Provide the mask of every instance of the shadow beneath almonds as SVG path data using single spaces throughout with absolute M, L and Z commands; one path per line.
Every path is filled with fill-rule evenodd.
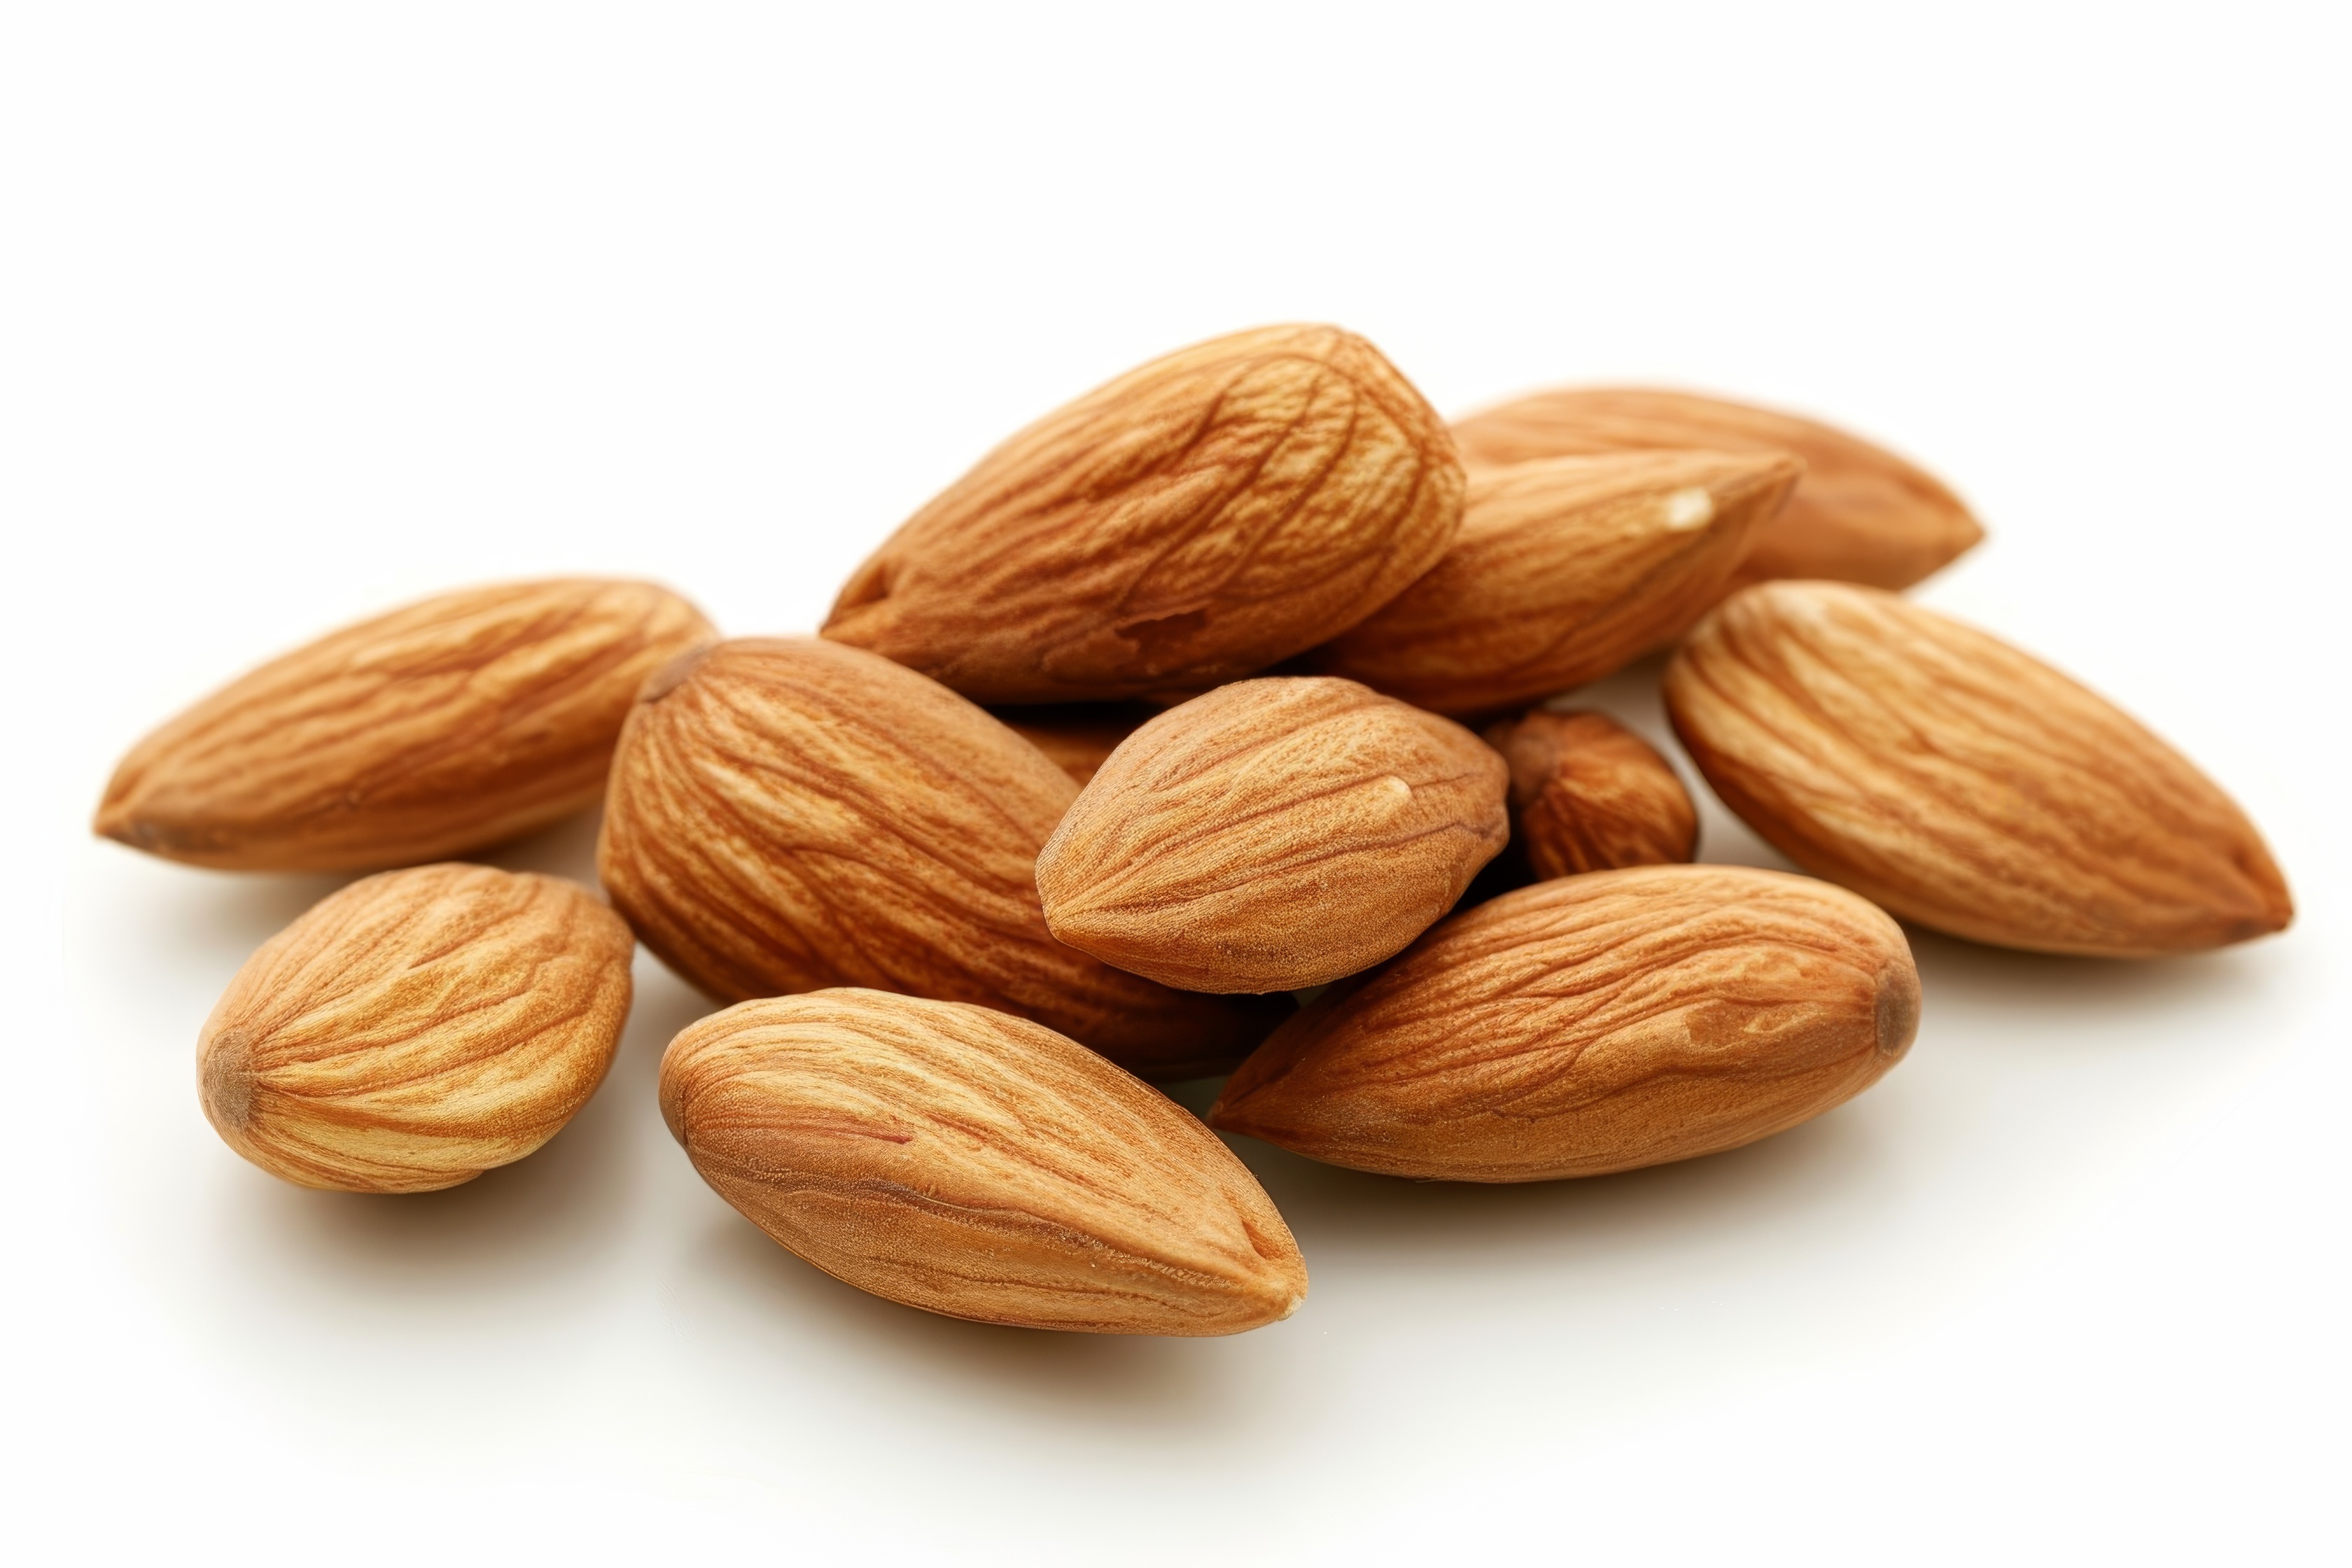
M 530 871 L 567 878 L 592 889 L 601 889 L 596 871 L 596 849 L 604 815 L 601 805 L 564 819 L 528 836 L 477 854 L 453 858 L 476 861 L 510 871 Z
M 2294 993 L 2278 972 L 2288 958 L 2275 940 L 2209 952 L 2158 959 L 2116 959 L 2042 954 L 2000 948 L 1942 934 L 1906 922 L 1905 930 L 1921 976 L 1924 1029 L 1990 1049 L 2100 1049 L 2144 1042 L 2159 1020 L 2166 1036 L 2178 1041 L 2182 1016 L 2208 1015 L 2235 1023 L 2214 1035 L 2222 1047 L 2235 1050 L 2244 1042 L 2246 1024 L 2267 1028 L 2277 1016 L 2274 1008 Z

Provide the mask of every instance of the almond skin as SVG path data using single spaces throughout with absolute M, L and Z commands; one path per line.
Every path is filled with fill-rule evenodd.
M 1142 701 L 1011 707 L 996 711 L 995 716 L 1021 737 L 1035 746 L 1083 788 L 1119 743 L 1160 710 Z
M 1785 454 L 1690 452 L 1636 452 L 1551 459 L 1473 472 L 1461 533 L 1436 566 L 1378 612 L 1307 658 L 1304 667 L 1353 679 L 1418 705 L 1457 716 L 1490 714 L 1596 679 L 1675 639 L 1718 599 L 1753 531 L 1780 507 L 1801 469 Z
M 845 1282 L 897 1302 L 975 1321 L 1063 1331 L 1202 1336 L 1240 1332 L 1290 1316 L 1307 1293 L 1306 1269 L 1286 1224 L 1243 1163 L 1183 1109 L 1088 1050 L 1041 1026 L 980 1007 L 845 988 L 745 1003 L 692 1025 L 675 1038 L 661 1063 L 660 1102 L 670 1130 L 711 1188 L 790 1251 Z
M 1146 723 L 1115 752 L 1062 819 L 1035 865 L 1048 925 L 1062 941 L 1129 971 L 1199 992 L 1271 992 L 1312 987 L 1359 971 L 1400 950 L 1448 910 L 1507 839 L 1503 759 L 1460 726 L 1343 679 L 1277 676 L 1225 685 Z
M 589 1100 L 611 1064 L 630 1005 L 633 939 L 621 919 L 586 889 L 557 878 L 447 863 L 384 873 L 357 881 L 328 897 L 257 950 L 231 983 L 202 1029 L 198 1050 L 200 1096 L 205 1114 L 232 1149 L 264 1170 L 302 1186 L 368 1193 L 413 1193 L 447 1188 L 538 1150 Z
M 679 596 L 650 584 L 572 578 L 498 585 L 448 593 L 346 628 L 260 667 L 192 707 L 137 743 L 117 768 L 93 824 L 96 833 L 173 860 L 229 869 L 328 871 L 380 868 L 467 853 L 515 837 L 593 805 L 602 794 L 614 744 L 637 688 L 651 670 L 714 633 L 700 613 Z
M 1780 577 L 1842 579 L 1893 589 L 1916 583 L 1973 547 L 1984 535 L 1979 523 L 1952 491 L 1917 466 L 1847 432 L 1811 419 L 1716 397 L 1654 389 L 1597 387 L 1563 389 L 1528 395 L 1456 422 L 1453 429 L 1466 463 L 1492 465 L 1627 449 L 1699 447 L 1733 451 L 1781 451 L 1801 458 L 1806 471 L 1785 509 L 1759 527 L 1729 587 Z
M 1365 340 L 1331 326 L 1276 326 L 1219 338 L 1159 359 L 1090 393 L 1014 436 L 902 526 L 842 590 L 823 635 L 888 656 L 985 703 L 1099 700 L 1206 687 L 1268 667 L 1334 636 L 1394 596 L 1443 554 L 1461 518 L 1462 469 L 1443 424 L 1410 384 Z
M 814 638 L 731 640 L 687 657 L 649 680 L 618 748 L 599 851 L 600 878 L 645 942 L 681 974 L 728 1002 L 849 984 L 994 1007 L 1046 1024 L 1141 1073 L 1175 1079 L 1220 1071 L 1262 1038 L 1284 1006 L 1178 994 L 1059 943 L 1047 930 L 1034 883 L 1035 858 L 1078 789 L 1048 758 L 977 706 L 919 673 L 862 650 Z
M 1920 998 L 1915 967 L 1899 927 L 1861 898 L 1809 879 L 1729 866 L 1674 866 L 1600 872 L 1536 884 L 1447 920 L 1367 981 L 1327 993 L 1279 1030 L 1229 1080 L 1209 1121 L 1330 1163 L 1400 1176 L 1500 1183 L 1601 1174 L 1721 1152 L 1792 1127 L 1860 1093 L 1900 1058 L 1915 1036 Z
M 1832 583 L 1791 582 L 1756 585 L 1727 600 L 1675 654 L 1664 685 L 1675 731 L 1723 801 L 1790 858 L 1927 926 L 1993 944 L 2060 953 L 2143 956 L 2216 947 L 2284 929 L 2294 912 L 2284 881 L 2255 828 L 2234 803 L 2184 758 L 2115 706 L 2031 657 L 1983 633 L 1885 593 Z
M 1691 861 L 1696 850 L 1697 823 L 1694 804 L 1669 763 L 1648 743 L 1604 714 L 1587 710 L 1552 711 L 1538 710 L 1488 728 L 1485 737 L 1509 764 L 1513 843 L 1522 850 L 1535 877 L 1544 880 L 1589 871 Z

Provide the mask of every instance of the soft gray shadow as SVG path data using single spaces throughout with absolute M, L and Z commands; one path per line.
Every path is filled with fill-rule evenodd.
M 592 888 L 599 887 L 596 872 L 596 847 L 603 816 L 602 805 L 575 815 L 529 836 L 476 855 L 456 857 L 514 871 L 531 871 L 568 878 Z
M 1984 1048 L 2020 1047 L 2039 1051 L 2085 1046 L 2106 1047 L 2138 1031 L 2143 1020 L 2189 1012 L 2267 1022 L 2284 989 L 2276 984 L 2284 954 L 2274 942 L 2169 958 L 2136 960 L 2060 956 L 2007 950 L 1942 934 L 1906 922 L 1905 929 L 1921 976 L 1924 1032 L 1944 1021 L 1965 1022 L 1972 1044 Z M 2212 1041 L 2214 1050 L 2234 1050 L 2242 1037 L 2242 1030 L 2219 1030 Z

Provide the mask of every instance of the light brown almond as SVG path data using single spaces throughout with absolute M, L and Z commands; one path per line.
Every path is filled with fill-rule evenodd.
M 1096 1055 L 1039 1025 L 979 1007 L 849 988 L 742 1004 L 689 1026 L 672 1042 L 661 1066 L 661 1102 L 667 1122 L 707 1183 L 772 1237 L 811 1264 L 859 1289 L 916 1308 L 979 1321 L 1051 1330 L 1200 1336 L 1235 1333 L 1289 1317 L 1307 1294 L 1306 1270 L 1287 1227 L 1248 1170 L 1186 1110 Z
M 1062 941 L 1139 974 L 1201 992 L 1273 992 L 1314 986 L 1359 971 L 1398 951 L 1450 908 L 1507 837 L 1503 759 L 1461 726 L 1339 679 L 1277 676 L 1225 685 L 1147 722 L 1116 751 L 1067 811 L 1036 862 L 1048 925 Z
M 450 1187 L 531 1153 L 554 1135 L 590 1098 L 609 1068 L 630 1005 L 633 941 L 622 920 L 583 887 L 551 877 L 450 863 L 382 873 L 332 893 L 257 951 L 238 973 L 204 1026 L 197 1052 L 204 1111 L 231 1148 L 266 1171 L 303 1186 L 373 1193 L 414 1193 Z
M 1786 455 L 1688 451 L 1625 453 L 1544 460 L 1473 473 L 1461 532 L 1437 565 L 1384 607 L 1307 658 L 1305 667 L 1354 679 L 1418 705 L 1461 716 L 1482 715 L 1549 696 L 1605 676 L 1678 637 L 1717 599 L 1751 532 L 1781 505 L 1801 468 Z
M 1803 460 L 1806 473 L 1784 510 L 1756 530 L 1729 587 L 1780 577 L 1833 578 L 1898 589 L 1919 581 L 1973 547 L 1984 536 L 1982 527 L 1953 492 L 1920 468 L 1868 441 L 1819 421 L 1716 397 L 1640 387 L 1565 388 L 1525 396 L 1456 422 L 1453 429 L 1466 462 L 1499 464 L 1627 449 L 1689 447 L 1788 452 Z
M 1904 1055 L 1916 1032 L 1920 994 L 1910 953 L 1896 923 L 1857 896 L 1806 878 L 1727 866 L 1671 866 L 1601 872 L 1538 883 L 1448 920 L 1363 983 L 1326 993 L 1275 1034 L 1228 1081 L 1209 1121 L 1336 1165 L 1413 1178 L 1510 1182 L 1594 1175 L 1721 1152 L 1795 1126 L 1860 1093 Z
M 1549 879 L 1598 870 L 1691 861 L 1696 850 L 1697 821 L 1692 800 L 1670 764 L 1651 745 L 1604 714 L 1587 710 L 1552 711 L 1538 710 L 1490 727 L 1485 736 L 1509 765 L 1513 843 L 1523 852 L 1536 879 Z
M 2236 805 L 2184 757 L 2101 697 L 1999 639 L 1888 594 L 1832 583 L 1759 584 L 1734 596 L 1696 631 L 1670 664 L 1664 688 L 1676 731 L 1719 796 L 1764 837 L 1802 867 L 1857 889 L 1904 918 L 1977 941 L 2052 952 L 2138 956 L 2215 947 L 2283 929 L 2293 916 L 2285 883 L 2258 833 Z
M 996 710 L 994 715 L 1009 728 L 1039 749 L 1081 787 L 1087 784 L 1120 742 L 1160 710 L 1147 702 L 1017 706 Z
M 713 633 L 703 616 L 678 595 L 647 583 L 568 579 L 496 585 L 446 594 L 343 629 L 262 666 L 196 704 L 140 742 L 115 770 L 94 823 L 97 833 L 173 860 L 231 869 L 352 870 L 425 861 L 488 847 L 593 805 L 602 794 L 614 743 L 638 686 L 651 669 Z
M 619 746 L 599 851 L 601 878 L 646 944 L 687 978 L 728 1001 L 848 984 L 992 1006 L 1047 1024 L 1139 1072 L 1175 1079 L 1222 1070 L 1264 1036 L 1284 1005 L 1181 994 L 1059 943 L 1047 930 L 1034 883 L 1035 858 L 1078 788 L 1041 752 L 971 702 L 923 676 L 870 653 L 816 638 L 733 640 L 688 657 L 649 681 Z
M 1280 326 L 1221 337 L 1157 360 L 1088 394 L 1014 436 L 907 522 L 852 576 L 824 627 L 824 636 L 880 652 L 985 702 L 1045 702 L 1125 698 L 1213 684 L 1270 666 L 1344 630 L 1398 593 L 1440 557 L 1460 521 L 1463 472 L 1443 425 L 1412 386 L 1365 340 L 1331 326 Z

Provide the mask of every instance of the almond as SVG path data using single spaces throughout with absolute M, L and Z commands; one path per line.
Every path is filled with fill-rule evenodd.
M 204 1112 L 234 1150 L 266 1171 L 303 1186 L 373 1193 L 413 1193 L 447 1188 L 530 1154 L 551 1138 L 590 1098 L 609 1068 L 630 1005 L 633 941 L 622 920 L 586 889 L 561 879 L 463 865 L 436 865 L 370 876 L 331 895 L 257 951 L 234 979 L 203 1027 L 197 1050 Z
M 1414 1178 L 1513 1182 L 1592 1175 L 1722 1152 L 1800 1124 L 1861 1092 L 1901 1058 L 1916 1032 L 1918 979 L 1899 927 L 1861 898 L 1809 879 L 1731 866 L 1675 866 L 1605 871 L 1535 884 L 1444 921 L 1367 981 L 1327 993 L 1278 1030 L 1229 1080 L 1209 1121 L 1333 1164 Z
M 1048 705 L 1005 708 L 994 715 L 1009 728 L 1040 750 L 1081 787 L 1088 782 L 1118 744 L 1160 710 L 1142 702 Z
M 2101 697 L 1996 638 L 1885 593 L 1826 582 L 1759 584 L 1734 596 L 1696 631 L 1670 664 L 1664 686 L 1674 725 L 1702 772 L 1730 808 L 1791 859 L 1927 926 L 1990 943 L 2053 952 L 2134 956 L 2205 949 L 2284 929 L 2293 915 L 2285 883 L 2258 833 L 2235 804 L 2187 760 Z
M 1489 713 L 1566 690 L 1614 671 L 1679 636 L 1717 600 L 1753 530 L 1779 508 L 1801 470 L 1786 455 L 1688 451 L 1624 453 L 1532 462 L 1472 475 L 1461 533 L 1433 568 L 1379 611 L 1307 658 L 1307 667 L 1359 680 L 1421 706 L 1458 716 Z
M 1177 994 L 1060 943 L 1048 931 L 1034 883 L 1034 861 L 1078 788 L 1042 753 L 974 704 L 921 675 L 866 651 L 809 637 L 730 641 L 686 657 L 650 679 L 622 736 L 599 850 L 600 873 L 615 903 L 649 947 L 688 979 L 728 1001 L 848 984 L 992 1006 L 1046 1024 L 1139 1071 L 1179 1078 L 1221 1070 L 1260 1039 L 1283 1008 Z
M 1784 510 L 1758 527 L 1731 586 L 1772 577 L 1833 578 L 1898 589 L 1921 580 L 1976 545 L 1984 530 L 1955 494 L 1927 472 L 1870 442 L 1818 421 L 1718 398 L 1654 389 L 1598 387 L 1555 390 L 1521 398 L 1457 422 L 1452 428 L 1466 462 L 1497 464 L 1627 449 L 1688 447 L 1790 453 L 1803 461 L 1805 473 Z
M 1109 699 L 1208 686 L 1267 667 L 1335 636 L 1396 595 L 1442 555 L 1461 517 L 1462 470 L 1442 423 L 1397 370 L 1363 339 L 1331 326 L 1280 326 L 1222 337 L 1161 358 L 1108 384 L 1015 435 L 902 526 L 851 578 L 824 628 L 824 636 L 885 654 L 984 702 L 1041 702 Z
M 652 584 L 572 579 L 501 584 L 446 594 L 346 628 L 262 666 L 199 702 L 140 742 L 118 766 L 93 824 L 99 834 L 178 861 L 232 869 L 364 870 L 472 852 L 529 832 L 595 805 L 635 691 L 649 671 L 713 632 L 691 604 Z
M 1489 727 L 1485 736 L 1509 764 L 1513 842 L 1522 849 L 1535 878 L 1549 879 L 1597 870 L 1691 861 L 1696 850 L 1697 821 L 1692 800 L 1670 764 L 1648 743 L 1604 714 L 1589 710 L 1537 711 Z
M 1223 686 L 1147 722 L 1114 752 L 1059 823 L 1035 865 L 1047 922 L 1060 940 L 1136 973 L 1200 992 L 1265 992 L 1311 987 L 1359 971 L 1400 950 L 1445 911 L 1507 838 L 1502 758 L 1462 727 L 1341 679 L 1276 676 Z
M 987 1009 L 852 988 L 745 1003 L 692 1025 L 674 1039 L 661 1064 L 661 1108 L 672 1131 L 712 1189 L 790 1251 L 841 1280 L 894 1301 L 962 1319 L 1038 1329 L 1200 1336 L 1235 1333 L 1289 1317 L 1306 1295 L 1307 1273 L 1287 1227 L 1248 1170 L 1186 1110 L 1091 1052 L 1041 1026 Z

